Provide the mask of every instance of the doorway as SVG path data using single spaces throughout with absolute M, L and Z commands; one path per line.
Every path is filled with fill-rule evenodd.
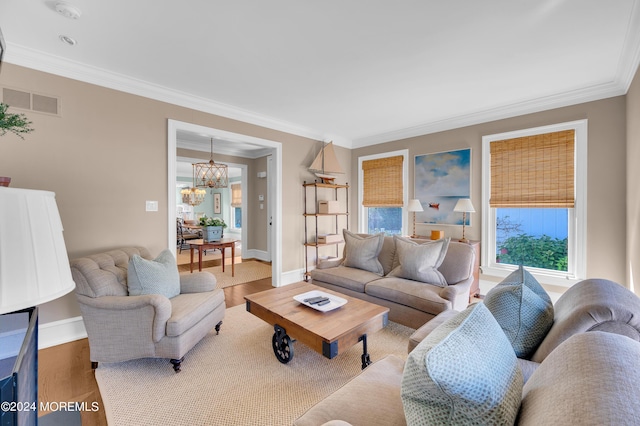
M 168 162 L 167 166 L 168 172 L 168 230 L 169 234 L 168 247 L 175 251 L 176 231 L 176 211 L 177 205 L 175 191 L 178 137 L 177 136 L 179 131 L 190 132 L 227 141 L 238 145 L 247 144 L 255 145 L 269 150 L 271 157 L 268 175 L 268 192 L 271 202 L 267 202 L 268 214 L 267 213 L 268 251 L 272 267 L 272 284 L 275 288 L 281 285 L 282 265 L 281 259 L 282 247 L 281 221 L 282 215 L 281 211 L 282 205 L 282 143 L 245 135 L 169 119 L 168 124 Z

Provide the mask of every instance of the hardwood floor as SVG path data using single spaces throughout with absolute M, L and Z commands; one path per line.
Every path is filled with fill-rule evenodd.
M 92 403 L 97 402 L 99 409 L 94 412 L 89 410 L 81 412 L 82 426 L 103 426 L 107 425 L 103 402 L 100 395 L 93 371 L 90 364 L 88 339 L 87 338 L 40 350 L 38 354 L 38 383 L 39 399 L 40 403 L 77 402 L 86 402 L 86 406 L 92 407 Z M 225 299 L 227 308 L 246 303 L 243 296 L 271 288 L 271 277 L 260 280 L 225 288 Z M 220 331 L 224 332 L 224 323 Z M 40 412 L 39 417 L 47 413 Z M 167 368 L 171 368 L 169 363 L 167 361 Z

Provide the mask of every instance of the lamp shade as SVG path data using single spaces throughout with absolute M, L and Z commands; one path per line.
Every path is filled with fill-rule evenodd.
M 408 211 L 411 212 L 422 212 L 423 208 L 419 200 L 417 199 L 410 199 L 408 205 Z
M 472 204 L 470 199 L 459 199 L 456 204 L 453 210 L 453 211 L 458 212 L 475 212 L 475 210 Z
M 44 303 L 58 298 L 72 291 L 76 287 L 72 277 L 67 253 L 64 241 L 62 224 L 53 192 L 1 187 L 0 192 L 0 315 Z

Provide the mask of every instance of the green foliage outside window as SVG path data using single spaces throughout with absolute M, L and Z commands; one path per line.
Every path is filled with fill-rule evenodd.
M 520 234 L 505 239 L 499 246 L 498 252 L 496 256 L 496 262 L 502 263 L 527 266 L 552 270 L 564 271 L 568 271 L 568 238 L 560 239 L 554 238 L 544 235 L 537 237 L 525 234 Z

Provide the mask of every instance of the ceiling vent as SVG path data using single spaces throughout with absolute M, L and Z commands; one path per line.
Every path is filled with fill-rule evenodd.
M 59 99 L 55 97 L 47 96 L 23 91 L 14 89 L 4 88 L 2 90 L 2 102 L 9 105 L 14 108 L 22 109 L 59 116 L 60 114 L 60 110 Z

